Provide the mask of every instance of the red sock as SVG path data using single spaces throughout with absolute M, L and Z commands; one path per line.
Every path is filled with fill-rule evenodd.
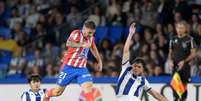
M 53 88 L 49 90 L 47 90 L 46 94 L 46 98 L 47 96 L 48 98 L 54 96 L 53 93 L 54 88 Z
M 53 89 L 54 91 L 53 87 L 52 89 L 46 91 L 45 96 L 43 99 L 43 101 L 50 101 L 50 97 L 54 96 L 53 95 Z
M 86 101 L 94 101 L 94 97 L 92 92 L 89 92 L 84 94 L 85 96 Z

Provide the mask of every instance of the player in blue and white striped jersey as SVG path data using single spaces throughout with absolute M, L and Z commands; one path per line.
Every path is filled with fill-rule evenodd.
M 135 23 L 132 23 L 129 29 L 129 34 L 124 47 L 123 51 L 122 66 L 122 70 L 118 80 L 117 89 L 116 88 L 117 97 L 118 101 L 140 101 L 141 96 L 143 91 L 144 90 L 160 101 L 167 101 L 167 99 L 163 96 L 157 92 L 152 89 L 149 84 L 149 83 L 143 75 L 143 71 L 145 68 L 145 62 L 140 58 L 136 58 L 136 59 L 129 62 L 130 53 L 129 50 L 132 38 L 135 32 Z
M 28 82 L 29 84 L 31 89 L 29 89 L 29 90 L 24 92 L 21 97 L 21 101 L 43 101 L 43 99 L 45 95 L 46 89 L 40 89 L 41 81 L 41 80 L 40 76 L 35 74 L 36 75 L 32 75 L 28 78 Z

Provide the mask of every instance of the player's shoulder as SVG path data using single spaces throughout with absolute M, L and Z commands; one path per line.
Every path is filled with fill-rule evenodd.
M 171 41 L 172 40 L 178 39 L 178 37 L 179 36 L 175 35 L 171 37 Z
M 121 63 L 123 64 L 121 65 L 123 72 L 125 70 L 130 71 L 131 69 L 131 65 L 129 61 L 129 60 L 126 61 Z
M 149 83 L 148 79 L 146 78 L 148 77 L 142 76 L 142 79 L 144 83 Z
M 44 88 L 39 90 L 41 90 L 41 91 L 45 93 L 47 90 L 48 89 Z
M 24 90 L 23 92 L 25 93 L 29 93 L 31 91 L 29 90 Z
M 146 77 L 144 76 L 139 76 L 137 77 L 142 83 L 146 81 Z
M 187 35 L 186 38 L 189 40 L 193 40 L 194 39 L 191 35 Z
M 41 95 L 42 95 L 46 93 L 47 89 L 43 88 L 45 89 L 41 89 L 37 92 Z
M 71 34 L 80 34 L 80 29 L 76 29 L 72 31 Z
M 22 96 L 23 96 L 30 93 L 30 91 L 28 90 L 26 90 L 22 92 Z

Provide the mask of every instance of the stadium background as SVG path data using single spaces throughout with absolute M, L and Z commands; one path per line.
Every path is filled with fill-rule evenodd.
M 188 22 L 188 33 L 193 36 L 196 42 L 198 51 L 195 59 L 191 63 L 191 75 L 193 84 L 199 85 L 201 82 L 201 24 L 200 20 L 201 18 L 201 0 L 0 0 L 0 79 L 1 77 L 0 87 L 5 88 L 6 83 L 14 86 L 15 83 L 22 84 L 26 84 L 25 77 L 31 73 L 39 73 L 43 78 L 45 83 L 53 83 L 59 71 L 60 60 L 66 48 L 65 45 L 65 41 L 69 34 L 73 29 L 80 28 L 84 20 L 89 19 L 94 21 L 98 27 L 97 27 L 95 35 L 95 41 L 103 61 L 103 72 L 96 72 L 93 68 L 97 66 L 97 64 L 89 53 L 88 67 L 93 76 L 98 78 L 102 78 L 105 80 L 96 81 L 97 83 L 101 83 L 101 81 L 109 81 L 111 76 L 114 82 L 107 82 L 109 83 L 115 83 L 115 79 L 118 75 L 120 71 L 122 51 L 124 43 L 128 33 L 128 26 L 134 19 L 137 23 L 137 32 L 134 37 L 131 49 L 131 58 L 134 58 L 138 56 L 145 58 L 147 69 L 145 73 L 146 76 L 151 77 L 150 82 L 157 84 L 163 83 L 167 85 L 168 81 L 164 78 L 171 76 L 171 72 L 168 68 L 166 63 L 168 51 L 168 43 L 170 39 L 175 33 L 174 23 L 184 20 Z M 156 81 L 160 78 L 164 79 L 164 81 Z M 2 95 L 5 92 L 0 91 Z M 8 94 L 7 97 L 11 97 Z

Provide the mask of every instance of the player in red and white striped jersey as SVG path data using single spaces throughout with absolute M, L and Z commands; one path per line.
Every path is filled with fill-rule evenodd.
M 90 21 L 86 21 L 84 24 L 83 28 L 80 30 L 75 30 L 72 32 L 67 40 L 66 46 L 68 48 L 62 59 L 62 64 L 61 69 L 57 83 L 58 86 L 55 88 L 48 90 L 44 99 L 44 101 L 49 101 L 49 99 L 50 97 L 59 96 L 62 94 L 65 89 L 66 86 L 74 79 L 78 80 L 77 81 L 81 86 L 82 87 L 85 94 L 86 101 L 94 101 L 94 98 L 92 92 L 92 86 L 93 86 L 91 74 L 90 76 L 89 72 L 86 67 L 87 59 L 87 55 L 89 50 L 90 50 L 97 60 L 99 65 L 99 69 L 97 70 L 101 71 L 102 69 L 102 61 L 99 54 L 95 44 L 93 35 L 95 31 L 95 26 L 94 22 Z
M 74 30 L 70 35 L 70 36 L 67 41 L 67 45 L 67 47 L 68 49 L 64 55 L 62 61 L 64 66 L 65 64 L 75 67 L 86 67 L 87 59 L 87 55 L 90 48 L 88 47 L 72 47 L 72 45 L 71 41 L 72 42 L 75 43 L 79 43 L 84 45 L 85 44 L 89 43 L 89 44 L 91 43 L 93 48 L 94 44 L 95 45 L 94 43 L 93 36 L 89 37 L 84 37 L 82 31 L 80 30 Z M 68 45 L 69 44 L 71 44 L 71 45 Z

